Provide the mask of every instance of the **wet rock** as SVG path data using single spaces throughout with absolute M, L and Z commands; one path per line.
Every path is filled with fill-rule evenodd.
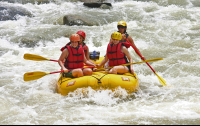
M 200 7 L 200 2 L 198 1 L 197 1 L 193 0 L 195 1 L 190 1 L 193 5 L 195 7 Z
M 84 4 L 82 5 L 92 8 L 98 8 L 102 5 L 104 4 L 111 7 L 112 6 L 111 3 L 107 3 L 97 2 L 84 2 Z
M 79 0 L 82 2 L 91 2 L 89 3 L 94 2 L 104 2 L 106 0 Z
M 21 47 L 25 47 L 32 48 L 36 46 L 39 46 L 39 44 L 38 44 L 40 40 L 39 39 L 31 38 L 27 38 L 29 37 L 25 38 L 20 38 L 19 41 L 20 42 L 19 46 Z
M 111 9 L 111 6 L 108 6 L 107 4 L 103 4 L 99 7 L 102 9 Z
M 55 2 L 52 0 L 35 0 L 36 2 L 34 3 L 41 4 L 48 4 L 46 3 Z
M 0 0 L 0 1 L 12 3 L 15 3 L 16 0 Z
M 96 23 L 91 20 L 84 18 L 80 16 L 71 15 L 68 15 L 64 16 L 63 20 L 63 24 L 66 25 L 72 26 L 73 25 L 85 25 L 90 26 L 97 25 L 97 23 Z
M 111 3 L 104 2 L 106 1 L 104 0 L 81 0 L 80 1 L 85 3 L 82 5 L 92 8 L 97 8 L 101 7 L 101 5 L 106 4 L 108 6 L 112 7 L 110 6 L 112 6 Z M 102 9 L 105 9 L 103 6 Z M 106 6 L 106 8 L 107 8 L 107 7 Z M 104 5 L 104 6 L 105 6 L 105 5 Z
M 31 17 L 32 15 L 30 12 L 25 9 L 21 7 L 17 7 L 16 5 L 16 7 L 12 7 L 8 6 L 7 7 L 0 5 L 0 21 L 11 20 L 17 20 L 17 16 L 19 15 L 20 16 L 27 16 Z

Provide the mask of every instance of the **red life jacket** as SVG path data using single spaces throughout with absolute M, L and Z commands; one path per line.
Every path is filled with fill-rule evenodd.
M 124 64 L 128 63 L 127 62 L 127 60 L 124 53 L 121 52 L 121 47 L 123 43 L 119 43 L 116 45 L 115 45 L 111 43 L 109 43 L 107 47 L 107 54 L 109 61 L 109 66 L 114 66 Z
M 69 53 L 68 57 L 66 59 L 64 64 L 67 69 L 71 69 L 82 68 L 84 65 L 83 60 L 84 62 L 84 54 L 83 49 L 81 45 L 78 46 L 78 48 L 74 48 L 68 45 L 65 47 L 68 49 Z
M 86 44 L 84 42 L 83 44 L 83 48 L 85 55 L 86 56 L 87 56 L 87 52 L 88 48 Z M 72 42 L 68 42 L 66 45 L 66 46 L 62 47 L 61 50 L 62 52 L 66 47 L 68 45 L 72 44 L 70 43 Z

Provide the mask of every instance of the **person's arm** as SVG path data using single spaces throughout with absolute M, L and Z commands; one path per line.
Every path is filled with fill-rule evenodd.
M 122 52 L 126 55 L 129 60 L 129 63 L 133 63 L 132 57 L 131 56 L 128 50 L 125 46 L 122 46 Z M 134 66 L 130 65 L 130 69 L 133 74 L 134 72 L 133 67 Z
M 105 64 L 108 60 L 107 54 L 104 59 L 103 59 L 101 63 L 96 65 L 96 68 L 93 69 L 93 71 L 96 71 L 97 68 L 99 68 Z
M 122 34 L 122 39 L 120 40 L 124 41 L 126 37 L 126 34 L 122 33 L 121 36 Z
M 89 55 L 89 48 L 87 48 L 87 55 L 85 55 L 87 60 L 90 60 Z
M 59 60 L 58 58 L 58 63 L 60 66 L 62 71 L 63 69 L 65 73 L 66 72 L 67 74 L 68 70 L 69 69 L 65 68 L 63 61 L 65 61 L 65 58 L 68 57 L 69 51 L 68 53 L 68 49 L 64 49 L 62 52 L 62 55 L 61 53 Z
M 102 61 L 98 66 L 98 68 L 99 68 L 105 64 L 108 60 L 107 54 L 106 54 L 104 59 Z
M 139 56 L 141 55 L 142 56 L 139 50 L 134 43 L 133 39 L 129 36 L 128 36 L 127 40 L 128 38 L 128 40 L 133 46 L 140 54 L 140 55 L 136 52 Z M 147 60 L 143 57 L 141 57 L 142 60 Z

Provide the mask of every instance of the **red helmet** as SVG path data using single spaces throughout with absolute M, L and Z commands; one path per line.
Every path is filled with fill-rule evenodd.
M 78 33 L 75 33 L 81 35 L 84 39 L 85 41 L 85 35 L 86 37 L 85 33 L 86 32 L 84 32 L 80 30 L 81 31 L 76 32 Z
M 70 38 L 70 41 L 80 41 L 80 36 L 77 34 L 72 34 Z

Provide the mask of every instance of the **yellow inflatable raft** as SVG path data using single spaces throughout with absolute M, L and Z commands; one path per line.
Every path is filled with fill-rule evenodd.
M 94 73 L 90 76 L 85 76 L 77 78 L 67 78 L 62 76 L 62 74 L 61 73 L 56 86 L 56 88 L 58 93 L 61 93 L 61 95 L 66 95 L 70 92 L 72 92 L 79 88 L 85 88 L 90 87 L 95 90 L 111 89 L 113 91 L 120 86 L 122 88 L 126 90 L 127 90 L 128 93 L 131 93 L 137 91 L 139 88 L 139 84 L 137 75 L 135 73 L 133 74 L 129 73 L 121 74 L 108 74 L 108 71 L 100 71 L 98 72 L 92 72 Z M 100 57 L 100 59 L 96 61 L 94 62 L 98 64 L 102 61 L 102 59 L 105 57 Z

